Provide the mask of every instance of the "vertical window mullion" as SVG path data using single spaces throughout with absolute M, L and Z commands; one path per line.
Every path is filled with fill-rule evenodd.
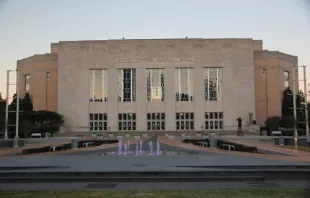
M 187 79 L 188 93 L 188 101 L 190 101 L 190 97 L 191 95 L 190 92 L 191 94 L 190 83 L 190 73 L 189 75 L 190 70 L 188 67 L 187 72 Z
M 207 83 L 208 81 L 207 86 L 207 90 L 208 94 L 207 99 L 209 102 L 210 98 L 210 77 L 209 79 L 210 74 L 209 76 L 210 68 L 207 68 L 207 80 L 208 78 Z
M 150 69 L 150 100 L 152 103 L 153 99 L 153 90 L 154 92 L 153 87 L 153 82 L 152 84 L 153 78 L 153 71 L 154 70 Z
M 122 90 L 121 98 L 121 102 L 124 102 L 124 96 L 123 98 L 124 94 L 124 71 L 122 68 L 121 73 L 121 80 L 122 78 L 121 83 L 121 92 Z
M 179 91 L 178 89 L 179 96 L 178 97 L 180 98 L 178 98 L 180 102 L 182 97 L 181 94 L 182 96 L 181 91 L 181 69 L 178 69 L 178 87 Z
M 217 85 L 216 83 L 217 87 L 216 86 L 217 93 L 217 101 L 219 101 L 219 68 L 216 69 L 217 73 Z
M 95 80 L 95 70 L 92 70 L 92 74 L 93 86 L 92 92 L 93 100 L 95 100 L 95 89 L 96 85 Z
M 102 85 L 102 98 L 103 102 L 105 102 L 105 98 L 104 100 L 105 96 L 105 86 L 106 88 L 105 83 L 105 75 L 104 77 L 105 70 L 101 70 L 101 74 L 102 82 L 101 81 Z
M 132 75 L 133 77 L 132 73 L 133 75 L 133 69 L 131 69 L 130 72 L 130 78 L 131 76 L 130 83 L 130 102 L 132 102 L 133 98 L 133 88 L 132 90 L 133 84 L 133 80 Z

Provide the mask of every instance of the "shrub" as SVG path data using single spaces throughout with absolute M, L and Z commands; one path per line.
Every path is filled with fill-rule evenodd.
M 280 127 L 281 122 L 281 118 L 278 116 L 271 116 L 273 117 L 268 117 L 266 121 L 265 120 L 265 124 L 269 131 L 279 130 L 278 129 L 279 125 Z

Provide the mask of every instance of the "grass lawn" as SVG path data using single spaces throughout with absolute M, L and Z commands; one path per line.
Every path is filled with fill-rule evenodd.
M 145 190 L 128 190 L 124 191 L 120 190 L 88 190 L 66 191 L 61 191 L 57 190 L 53 191 L 0 191 L 0 197 L 3 198 L 53 198 L 51 197 L 60 198 L 78 198 L 82 197 L 103 198 L 145 198 L 227 198 L 225 197 L 234 198 L 251 198 L 255 197 L 266 198 L 276 197 L 287 198 L 301 198 L 306 196 L 308 192 L 303 189 L 272 188 L 252 188 L 250 189 L 227 189 L 205 190 L 151 190 L 153 191 Z
M 299 151 L 301 151 L 310 152 L 310 147 L 307 147 L 299 146 L 297 147 Z M 295 146 L 291 146 L 285 145 L 286 146 L 281 146 L 282 148 L 295 149 Z

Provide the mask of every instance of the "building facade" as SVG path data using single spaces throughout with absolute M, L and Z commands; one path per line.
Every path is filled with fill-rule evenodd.
M 57 54 L 44 54 L 42 55 L 34 55 L 30 57 L 17 61 L 17 66 L 19 73 L 19 86 L 20 96 L 24 96 L 25 93 L 29 93 L 32 99 L 33 105 L 34 110 L 44 110 L 57 111 L 57 85 L 58 79 L 57 64 L 58 58 Z
M 236 130 L 237 124 L 236 119 L 241 116 L 245 125 L 257 123 L 262 126 L 267 115 L 281 114 L 275 104 L 280 102 L 282 98 L 280 94 L 286 86 L 284 77 L 289 78 L 292 65 L 297 64 L 297 57 L 281 53 L 263 50 L 262 41 L 250 39 L 187 39 L 110 40 L 100 41 L 68 41 L 51 44 L 51 54 L 42 55 L 43 59 L 48 61 L 38 63 L 37 59 L 32 57 L 18 61 L 20 76 L 20 90 L 29 91 L 33 98 L 35 109 L 56 110 L 65 117 L 65 131 L 70 132 L 109 131 L 146 131 L 150 130 L 167 131 Z M 268 71 L 268 84 L 264 86 L 264 77 Z M 52 65 L 47 64 L 52 56 Z M 45 80 L 50 85 L 44 87 Z M 52 69 L 54 73 L 47 74 Z M 267 103 L 270 107 L 266 108 Z

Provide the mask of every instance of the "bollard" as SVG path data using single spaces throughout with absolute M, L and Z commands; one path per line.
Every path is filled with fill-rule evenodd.
M 282 146 L 284 145 L 285 141 L 285 137 L 281 135 L 279 138 L 279 145 Z
M 74 149 L 78 149 L 78 145 L 79 139 L 77 138 L 72 138 L 71 141 L 71 148 Z
M 215 133 L 211 133 L 209 136 L 210 144 L 210 148 L 217 148 L 217 141 Z

